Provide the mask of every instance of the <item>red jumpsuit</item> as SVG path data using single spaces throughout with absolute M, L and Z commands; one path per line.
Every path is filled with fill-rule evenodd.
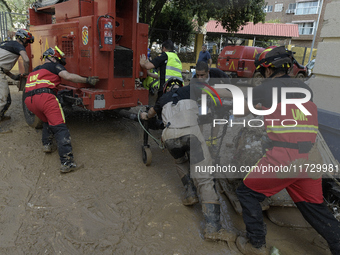
M 62 164 L 69 164 L 73 162 L 73 157 L 70 134 L 68 128 L 66 127 L 64 115 L 62 108 L 56 96 L 57 91 L 56 88 L 61 82 L 61 78 L 59 76 L 59 72 L 66 70 L 62 65 L 55 63 L 49 62 L 35 68 L 28 77 L 25 89 L 25 94 L 26 98 L 24 102 L 29 110 L 32 112 L 44 122 L 43 126 L 42 139 L 43 145 L 50 144 L 52 138 L 51 134 L 53 134 L 57 142 L 59 156 Z
M 325 238 L 333 254 L 340 254 L 340 224 L 335 218 L 323 202 L 322 186 L 322 182 L 321 178 L 315 180 L 308 178 L 307 174 L 303 171 L 291 178 L 279 178 L 276 172 L 264 173 L 260 171 L 252 171 L 245 178 L 236 192 L 242 207 L 242 216 L 246 226 L 247 236 L 251 244 L 255 247 L 259 248 L 265 245 L 266 227 L 263 221 L 262 209 L 260 204 L 266 197 L 274 195 L 285 188 L 306 220 L 319 234 Z M 318 129 L 317 108 L 315 104 L 311 101 L 303 104 L 312 115 L 303 115 L 295 105 L 288 104 L 286 107 L 286 115 L 281 115 L 281 88 L 286 87 L 297 87 L 304 88 L 312 92 L 308 86 L 301 81 L 297 81 L 291 82 L 287 74 L 282 80 L 277 78 L 273 79 L 269 79 L 253 90 L 253 105 L 261 103 L 264 109 L 269 109 L 272 105 L 272 88 L 278 88 L 279 92 L 277 96 L 278 100 L 277 108 L 272 114 L 265 117 L 265 123 L 268 136 L 274 143 L 274 147 L 268 150 L 255 166 L 259 169 L 264 166 L 268 167 L 283 166 L 289 166 L 295 159 L 308 157 L 308 150 L 299 150 L 296 148 L 298 142 L 315 143 Z M 291 92 L 289 98 L 300 98 L 305 97 Z M 288 119 L 297 121 L 284 121 Z

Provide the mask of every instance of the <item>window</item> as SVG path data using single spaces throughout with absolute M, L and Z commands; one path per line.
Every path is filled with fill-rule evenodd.
M 296 3 L 290 3 L 288 7 L 288 9 L 292 10 L 296 9 Z
M 301 2 L 297 3 L 296 13 L 294 14 L 299 15 L 316 14 L 318 14 L 319 8 L 319 2 L 317 1 L 313 1 L 315 2 Z
M 270 12 L 274 11 L 273 10 L 273 6 L 271 5 L 268 6 L 268 4 L 264 9 L 264 11 L 265 13 Z
M 294 14 L 295 12 L 296 7 L 296 3 L 290 3 L 287 10 L 286 11 L 287 14 Z
M 314 22 L 308 22 L 304 23 L 300 23 L 298 24 L 299 32 L 300 35 L 310 35 L 314 34 Z
M 279 3 L 281 4 L 275 4 L 275 7 L 274 12 L 282 12 L 283 8 L 283 3 Z

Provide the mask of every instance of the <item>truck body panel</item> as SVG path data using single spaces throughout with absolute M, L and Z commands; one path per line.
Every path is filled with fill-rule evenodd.
M 73 97 L 73 103 L 79 104 L 90 111 L 107 110 L 130 107 L 148 103 L 148 91 L 140 86 L 139 78 L 146 77 L 139 64 L 140 55 L 147 54 L 148 34 L 148 25 L 137 23 L 137 1 L 131 0 L 120 1 L 106 0 L 69 0 L 67 1 L 55 1 L 56 4 L 33 8 L 29 10 L 30 24 L 30 31 L 35 38 L 35 42 L 31 45 L 30 51 L 31 63 L 32 68 L 43 64 L 42 53 L 50 47 L 58 46 L 65 54 L 67 72 L 75 73 L 85 77 L 92 76 L 98 76 L 100 80 L 94 87 L 88 84 L 71 82 L 64 79 L 58 89 L 60 91 L 65 89 L 71 91 L 68 95 L 68 100 Z

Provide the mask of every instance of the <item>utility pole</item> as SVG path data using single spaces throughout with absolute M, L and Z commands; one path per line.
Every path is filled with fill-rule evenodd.
M 321 14 L 323 5 L 323 0 L 321 0 L 321 3 L 318 17 L 316 25 L 314 32 L 313 40 L 312 42 L 309 58 L 308 62 L 312 61 L 311 60 L 312 55 L 315 41 L 317 32 L 318 31 L 318 27 Z

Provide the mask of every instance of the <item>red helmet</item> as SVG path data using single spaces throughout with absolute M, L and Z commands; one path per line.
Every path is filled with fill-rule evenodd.
M 178 78 L 174 77 L 171 77 L 171 78 L 167 80 L 165 84 L 163 86 L 163 94 L 165 94 L 170 87 L 170 91 L 171 91 L 173 87 L 177 85 L 177 86 L 182 87 L 183 87 L 183 81 Z
M 255 63 L 256 69 L 257 69 L 261 67 L 265 67 L 266 68 L 271 67 L 278 68 L 282 67 L 285 68 L 289 68 L 291 67 L 293 62 L 292 57 L 292 52 L 287 50 L 286 50 L 285 46 L 275 47 L 277 46 L 271 46 L 267 48 L 263 51 L 263 52 L 256 55 L 254 65 Z
M 27 39 L 27 43 L 33 43 L 34 41 L 34 37 L 28 30 L 24 29 L 19 29 L 16 33 L 15 35 L 17 39 L 22 39 L 20 40 Z
M 54 57 L 60 64 L 65 65 L 66 65 L 66 62 L 64 56 L 65 55 L 56 45 L 54 49 L 50 47 L 50 48 L 46 50 L 43 54 L 43 59 L 50 57 Z

